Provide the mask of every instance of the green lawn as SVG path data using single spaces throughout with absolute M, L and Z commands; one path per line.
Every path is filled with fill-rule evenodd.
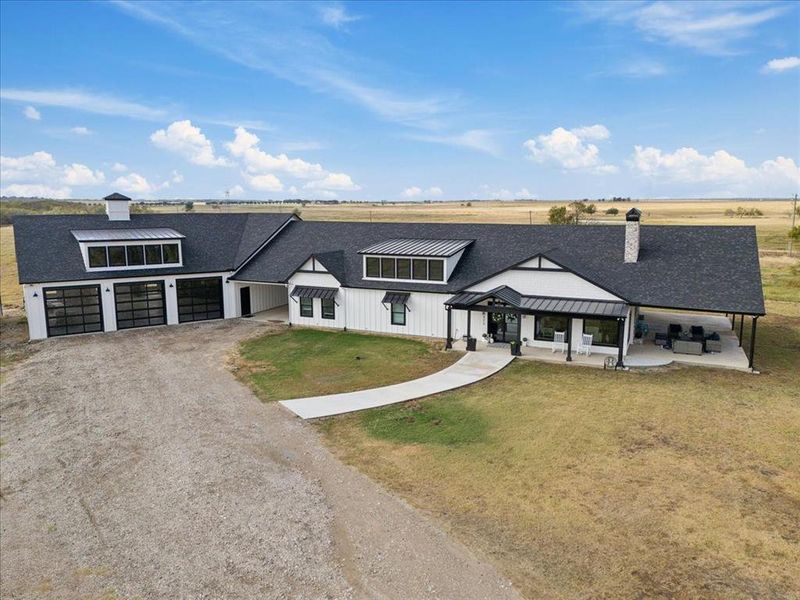
M 642 372 L 614 373 L 578 367 L 519 361 L 492 378 L 471 387 L 414 402 L 328 419 L 318 424 L 327 443 L 340 457 L 437 518 L 466 543 L 487 554 L 530 598 L 646 597 L 707 598 L 796 597 L 800 594 L 800 401 L 800 316 L 792 302 L 774 302 L 760 321 L 757 360 L 762 375 L 698 368 L 674 368 Z M 792 278 L 776 272 L 775 295 L 790 297 L 780 283 Z
M 411 380 L 439 370 L 453 363 L 460 356 L 456 353 L 441 351 L 443 343 L 355 333 L 294 328 L 278 333 L 273 333 L 241 343 L 236 372 L 256 393 L 263 400 L 268 401 L 359 390 Z

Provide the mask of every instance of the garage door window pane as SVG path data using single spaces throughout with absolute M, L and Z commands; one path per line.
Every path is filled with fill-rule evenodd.
M 177 287 L 179 322 L 189 322 L 223 318 L 222 285 L 222 278 L 216 278 L 201 278 L 181 279 L 177 280 Z
M 106 251 L 106 247 L 89 247 L 88 250 L 89 264 L 90 268 L 102 268 L 108 266 Z
M 142 282 L 144 283 L 115 284 L 115 293 L 117 324 L 119 329 L 144 326 L 159 325 L 166 323 L 163 282 Z
M 44 300 L 48 331 L 48 336 L 57 336 L 102 330 L 102 314 L 100 302 L 100 286 L 79 286 L 67 288 L 49 288 L 44 290 Z

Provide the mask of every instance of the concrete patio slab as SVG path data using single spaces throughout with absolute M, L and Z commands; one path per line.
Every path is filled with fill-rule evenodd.
M 389 386 L 354 392 L 312 397 L 281 401 L 281 404 L 303 419 L 324 417 L 397 403 L 427 396 L 469 385 L 492 375 L 507 366 L 514 358 L 510 353 L 492 352 L 469 352 L 454 364 L 436 373 L 414 380 Z

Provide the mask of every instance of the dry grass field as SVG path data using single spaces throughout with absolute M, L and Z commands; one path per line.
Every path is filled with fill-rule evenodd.
M 451 222 L 508 223 L 546 223 L 549 209 L 555 205 L 563 205 L 567 202 L 531 201 L 508 202 L 462 201 L 461 202 L 409 203 L 386 204 L 372 203 L 325 205 L 312 204 L 283 206 L 274 204 L 258 206 L 236 205 L 220 209 L 210 205 L 196 204 L 194 210 L 199 212 L 220 210 L 242 212 L 258 210 L 277 212 L 291 212 L 297 209 L 303 219 L 310 220 Z M 635 207 L 643 211 L 643 224 L 720 225 L 753 225 L 757 228 L 761 250 L 786 250 L 787 235 L 791 222 L 791 202 L 787 200 L 777 201 L 734 200 L 704 201 L 675 200 L 671 201 L 631 202 L 596 202 L 597 213 L 591 217 L 590 222 L 609 223 L 623 223 L 626 210 Z M 764 216 L 742 218 L 725 216 L 726 210 L 736 211 L 738 207 L 759 209 Z M 173 212 L 182 207 L 155 207 L 151 210 Z M 613 216 L 603 214 L 607 208 L 617 208 L 620 214 Z

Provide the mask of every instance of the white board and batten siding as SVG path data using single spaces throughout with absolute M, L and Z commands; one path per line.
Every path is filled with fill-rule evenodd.
M 514 289 L 523 295 L 620 301 L 620 298 L 595 285 L 573 273 L 565 270 L 532 270 L 510 269 L 470 287 L 470 291 L 488 291 L 501 286 L 506 285 Z M 547 268 L 559 268 L 555 265 Z
M 166 276 L 155 273 L 150 276 L 105 278 L 101 279 L 56 282 L 40 284 L 23 284 L 23 292 L 30 339 L 47 339 L 47 326 L 44 302 L 44 289 L 66 287 L 99 285 L 103 317 L 103 330 L 108 332 L 117 330 L 114 285 L 118 283 L 138 283 L 154 281 L 163 282 L 166 306 L 166 320 L 168 325 L 179 324 L 176 281 L 182 279 L 222 277 L 222 283 L 224 310 L 224 318 L 232 318 L 237 316 L 237 299 L 234 285 L 224 283 L 232 272 L 217 272 Z
M 391 324 L 391 306 L 380 303 L 386 292 L 382 290 L 355 288 L 346 288 L 345 293 L 347 312 L 347 329 L 404 335 L 445 338 L 447 334 L 447 316 L 444 303 L 451 295 L 433 293 L 411 292 L 408 301 L 405 326 Z
M 318 297 L 313 299 L 313 317 L 301 317 L 300 312 L 299 298 L 289 296 L 288 300 L 289 316 L 289 323 L 318 327 L 342 328 L 346 327 L 345 315 L 346 309 L 344 298 L 345 289 L 340 287 L 338 280 L 328 272 L 320 270 L 320 263 L 316 261 L 317 272 L 295 272 L 288 281 L 288 293 L 290 294 L 295 286 L 300 286 L 336 288 L 338 292 L 334 302 L 339 306 L 335 306 L 335 319 L 323 319 L 321 301 Z M 303 267 L 304 271 L 312 270 L 310 259 Z

